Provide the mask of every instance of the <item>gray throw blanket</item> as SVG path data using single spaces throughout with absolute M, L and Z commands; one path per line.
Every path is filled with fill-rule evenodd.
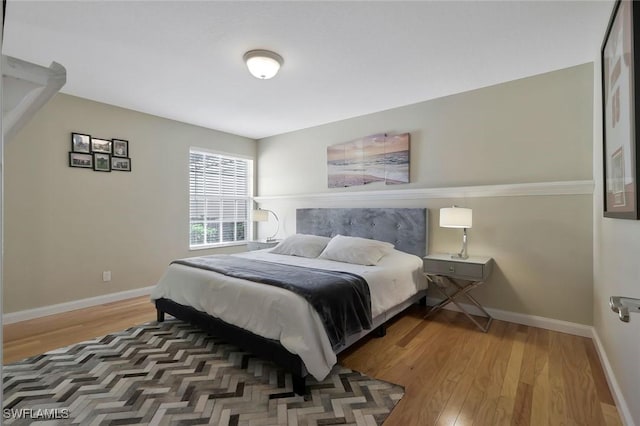
M 172 263 L 208 270 L 234 277 L 287 289 L 306 299 L 317 311 L 324 325 L 333 349 L 337 350 L 345 344 L 345 339 L 350 335 L 372 327 L 371 303 L 369 286 L 365 279 L 355 274 L 289 265 L 225 255 L 215 255 L 176 260 Z

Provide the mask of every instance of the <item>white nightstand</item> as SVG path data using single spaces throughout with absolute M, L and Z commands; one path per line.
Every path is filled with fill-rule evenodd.
M 466 259 L 456 259 L 447 254 L 434 254 L 423 257 L 423 270 L 428 279 L 435 284 L 434 288 L 446 298 L 431 308 L 424 318 L 431 315 L 450 303 L 454 303 L 459 310 L 464 314 L 479 328 L 484 332 L 488 331 L 492 318 L 486 310 L 468 293 L 475 288 L 484 283 L 491 273 L 493 265 L 493 259 L 488 257 L 470 257 Z M 463 296 L 481 310 L 488 319 L 484 326 L 469 314 L 455 299 Z
M 247 250 L 251 251 L 264 249 L 271 248 L 275 247 L 281 240 L 266 241 L 264 240 L 257 240 L 255 241 L 248 241 L 247 244 Z

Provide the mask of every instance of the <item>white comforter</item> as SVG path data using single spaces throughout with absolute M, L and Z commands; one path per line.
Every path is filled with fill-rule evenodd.
M 288 290 L 231 277 L 214 272 L 172 263 L 151 294 L 151 299 L 168 298 L 180 304 L 187 305 L 265 338 L 279 340 L 286 349 L 301 357 L 309 373 L 319 380 L 323 380 L 337 361 L 319 315 L 304 298 Z M 423 260 L 418 257 L 395 250 L 384 258 L 375 266 L 364 266 L 321 259 L 272 254 L 267 249 L 233 255 L 253 259 L 354 273 L 366 279 L 370 288 L 373 318 L 404 301 L 421 289 L 426 288 L 421 273 Z

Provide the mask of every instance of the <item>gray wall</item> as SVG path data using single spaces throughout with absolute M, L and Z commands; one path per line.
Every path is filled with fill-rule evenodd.
M 59 93 L 5 147 L 5 160 L 4 313 L 8 313 L 154 285 L 172 259 L 216 252 L 215 250 L 188 251 L 188 153 L 191 146 L 255 157 L 256 145 L 253 140 L 65 95 Z M 133 171 L 104 173 L 67 167 L 71 132 L 87 133 L 96 137 L 128 139 Z M 103 283 L 101 273 L 106 270 L 112 271 L 112 282 Z M 245 247 L 234 247 L 216 251 L 238 251 Z
M 487 284 L 473 292 L 487 307 L 590 325 L 592 321 L 592 194 L 491 197 L 478 197 L 471 188 L 467 197 L 392 199 L 383 195 L 374 199 L 358 196 L 351 200 L 330 196 L 336 194 L 427 188 L 446 188 L 462 186 L 519 184 L 520 183 L 592 180 L 593 100 L 593 65 L 585 64 L 579 66 L 434 100 L 264 139 L 258 141 L 258 192 L 262 206 L 274 209 L 282 218 L 282 236 L 295 232 L 295 207 L 348 206 L 426 206 L 432 210 L 430 252 L 453 252 L 458 250 L 461 237 L 459 230 L 439 229 L 438 224 L 438 208 L 454 204 L 474 208 L 474 226 L 469 232 L 469 254 L 493 256 L 496 261 L 495 273 Z M 411 132 L 411 184 L 388 186 L 378 184 L 340 189 L 327 189 L 326 147 L 330 145 L 381 132 L 394 133 Z
M 334 192 L 338 190 L 327 188 L 326 146 L 378 133 L 411 133 L 411 182 L 401 188 L 441 187 L 592 179 L 592 63 L 566 69 L 460 94 L 263 139 L 258 144 L 259 156 L 258 194 L 262 196 Z M 356 191 L 390 189 L 382 184 L 371 184 L 363 187 L 352 187 Z
M 603 190 L 602 117 L 601 70 L 598 56 L 595 66 L 597 70 L 594 76 L 594 158 L 593 167 L 596 184 L 593 207 L 594 269 L 594 327 L 610 362 L 610 367 L 619 387 L 626 400 L 619 404 L 623 409 L 629 425 L 640 424 L 640 406 L 637 402 L 640 394 L 640 314 L 632 314 L 630 323 L 623 323 L 609 307 L 608 303 L 609 297 L 613 295 L 640 298 L 640 221 L 603 218 Z

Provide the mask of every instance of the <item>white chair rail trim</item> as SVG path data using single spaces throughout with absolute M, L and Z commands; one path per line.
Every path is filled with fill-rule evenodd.
M 422 188 L 363 191 L 351 191 L 345 190 L 333 192 L 261 196 L 254 197 L 255 202 L 262 202 L 274 200 L 316 199 L 329 200 L 401 200 L 447 198 L 501 197 L 506 196 L 539 196 L 562 195 L 592 195 L 594 190 L 594 180 L 582 180 L 580 181 L 561 181 L 495 185 L 486 185 L 455 187 Z

